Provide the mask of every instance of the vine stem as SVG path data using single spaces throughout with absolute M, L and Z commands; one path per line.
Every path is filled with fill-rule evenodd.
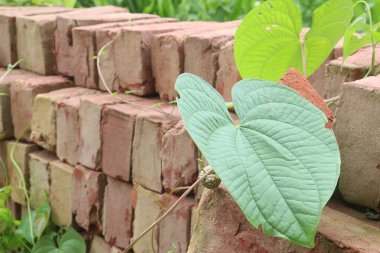
M 188 188 L 172 206 L 163 214 L 153 223 L 137 237 L 135 238 L 137 239 L 132 239 L 130 245 L 121 253 L 126 253 L 131 250 L 134 245 L 160 222 L 170 214 L 179 204 L 194 188 L 212 172 L 212 168 L 209 166 L 207 166 L 203 169 L 205 172 L 202 176 L 198 178 L 196 182 Z
M 0 82 L 3 81 L 6 76 L 16 67 L 19 63 L 23 61 L 23 59 L 18 60 L 16 63 L 12 64 L 14 65 L 9 65 L 9 67 L 8 67 L 6 72 L 0 77 Z

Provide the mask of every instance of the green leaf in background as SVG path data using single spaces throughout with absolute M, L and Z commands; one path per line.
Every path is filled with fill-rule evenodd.
M 346 29 L 349 25 L 353 14 L 353 5 L 351 0 L 330 0 L 323 4 L 314 12 L 313 23 L 312 27 L 306 35 L 304 43 L 301 41 L 300 34 L 302 27 L 302 18 L 300 10 L 292 0 L 268 0 L 252 10 L 246 17 L 238 29 L 235 36 L 235 58 L 238 69 L 243 78 L 258 78 L 268 80 L 277 81 L 290 68 L 294 68 L 303 73 L 306 66 L 306 75 L 309 76 L 323 63 L 341 37 L 343 36 Z
M 73 8 L 75 6 L 76 2 L 76 0 L 61 0 L 64 7 L 69 8 Z
M 8 187 L 4 187 L 0 188 L 0 208 L 5 208 L 7 204 L 7 202 L 10 196 L 11 192 L 11 187 L 7 186 Z
M 271 82 L 252 79 L 243 80 L 235 85 L 232 92 L 234 106 L 240 121 L 238 126 L 232 119 L 220 94 L 202 79 L 191 74 L 183 74 L 177 79 L 176 88 L 181 97 L 177 102 L 186 128 L 193 139 L 208 161 L 220 177 L 231 194 L 253 226 L 258 227 L 261 223 L 263 231 L 267 234 L 284 238 L 303 246 L 314 247 L 314 238 L 322 209 L 333 193 L 339 176 L 340 156 L 335 137 L 331 130 L 325 129 L 326 117 L 322 112 L 293 90 L 280 84 Z

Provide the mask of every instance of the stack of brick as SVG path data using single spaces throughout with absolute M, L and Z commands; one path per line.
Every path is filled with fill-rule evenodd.
M 76 10 L 61 8 L 23 8 L 0 8 L 0 24 L 2 36 L 0 40 L 0 66 L 6 66 L 22 58 L 21 70 L 14 70 L 0 82 L 0 91 L 9 95 L 0 97 L 0 156 L 7 173 L 0 173 L 0 184 L 10 184 L 14 189 L 10 205 L 18 217 L 22 212 L 26 197 L 20 185 L 24 184 L 19 172 L 25 174 L 25 186 L 29 189 L 31 204 L 34 209 L 47 200 L 52 206 L 52 221 L 59 226 L 72 225 L 89 234 L 92 240 L 89 252 L 118 252 L 129 245 L 131 238 L 138 235 L 170 206 L 176 200 L 183 189 L 194 183 L 198 175 L 198 150 L 185 129 L 177 107 L 162 101 L 174 100 L 177 95 L 174 86 L 177 76 L 183 72 L 191 72 L 204 78 L 217 89 L 227 102 L 231 100 L 231 88 L 240 78 L 233 57 L 234 34 L 240 21 L 220 23 L 214 22 L 185 22 L 144 14 L 131 14 L 126 9 L 115 7 L 100 7 Z M 347 60 L 342 72 L 337 72 L 341 65 L 341 47 L 338 45 L 323 66 L 310 79 L 320 95 L 326 98 L 343 94 L 337 112 L 337 121 L 334 127 L 342 152 L 342 175 L 339 187 L 344 200 L 375 209 L 379 208 L 379 148 L 378 141 L 380 76 L 362 79 L 369 68 L 370 54 L 369 48 L 362 49 Z M 177 252 L 265 252 L 311 252 L 278 239 L 270 238 L 251 228 L 236 205 L 223 189 L 205 192 L 197 209 L 202 191 L 201 187 L 183 201 L 170 215 L 133 248 L 135 253 L 152 252 L 166 253 L 175 246 Z M 379 235 L 379 226 L 360 220 L 354 212 L 333 203 L 325 209 L 316 243 L 318 252 L 372 252 L 380 243 L 374 235 Z M 350 222 L 356 228 L 345 232 L 342 227 Z M 359 237 L 360 245 L 349 240 L 354 237 Z M 362 234 L 364 230 L 374 232 L 369 236 Z M 377 65 L 372 73 L 377 74 L 379 70 Z M 5 73 L 5 69 L 0 69 L 0 77 Z M 97 59 L 101 72 L 97 72 Z M 110 95 L 106 91 L 120 93 Z M 122 93 L 130 90 L 132 95 Z

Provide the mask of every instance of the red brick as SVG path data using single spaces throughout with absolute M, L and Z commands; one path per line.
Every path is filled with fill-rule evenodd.
M 35 99 L 33 105 L 32 111 L 31 132 L 31 140 L 47 150 L 54 152 L 56 151 L 57 139 L 57 109 L 58 105 L 62 100 L 79 96 L 87 94 L 93 94 L 98 91 L 82 88 L 76 87 L 72 88 L 62 89 L 38 95 Z
M 187 37 L 193 34 L 198 34 L 204 32 L 208 32 L 220 29 L 223 29 L 231 27 L 236 27 L 241 21 L 235 21 L 233 22 L 218 23 L 214 22 L 206 23 L 198 27 L 193 27 L 192 29 L 188 29 L 165 33 L 156 35 L 152 43 L 152 61 L 153 75 L 155 79 L 156 89 L 162 99 L 169 100 L 173 100 L 177 97 L 177 93 L 174 88 L 176 79 L 177 79 L 178 75 L 184 72 L 184 42 Z
M 337 108 L 336 115 L 337 120 L 334 125 L 334 130 L 339 146 L 341 154 L 341 173 L 339 183 L 339 189 L 344 199 L 349 202 L 359 205 L 372 208 L 376 210 L 380 210 L 380 188 L 378 187 L 380 183 L 380 143 L 379 139 L 380 131 L 380 75 L 374 77 L 370 77 L 343 84 L 343 91 Z
M 73 191 L 73 181 L 74 167 L 59 161 L 52 161 L 49 167 L 51 180 L 49 197 L 49 201 L 51 206 L 52 211 L 51 216 L 52 220 L 56 225 L 63 226 L 69 226 L 73 223 L 72 214 L 74 199 L 76 196 L 76 192 Z
M 133 25 L 149 24 L 158 23 L 162 23 L 175 22 L 177 19 L 165 18 L 154 18 L 152 19 L 135 21 L 133 22 L 126 22 L 121 24 L 116 27 L 103 28 L 96 31 L 96 47 L 98 51 L 105 45 L 110 41 L 115 39 L 123 30 L 125 27 Z M 116 75 L 116 69 L 114 60 L 115 56 L 114 55 L 116 52 L 113 43 L 103 50 L 104 54 L 101 55 L 99 63 L 102 74 L 108 87 L 112 91 L 119 91 L 119 81 Z M 103 83 L 99 80 L 98 88 L 101 90 L 107 90 Z
M 205 80 L 212 85 L 215 85 L 216 77 L 218 69 L 218 60 L 220 48 L 224 46 L 228 42 L 234 39 L 234 35 L 237 28 L 230 28 L 228 29 L 218 30 L 211 32 L 206 32 L 189 36 L 185 41 L 184 47 L 185 55 L 185 59 L 184 68 L 185 72 L 196 74 Z
M 92 25 L 96 24 L 103 23 L 101 16 L 114 13 L 127 12 L 127 9 L 117 7 L 109 6 L 103 7 L 96 7 L 84 9 L 79 9 L 75 11 L 65 14 L 59 15 L 56 22 L 55 43 L 55 48 L 57 68 L 57 72 L 64 75 L 69 76 L 73 76 L 73 71 L 77 66 L 72 65 L 71 60 L 73 56 L 72 48 L 73 44 L 72 37 L 72 32 L 73 28 L 81 26 Z
M 116 75 L 120 82 L 120 90 L 126 90 L 126 89 L 135 91 L 134 94 L 143 96 L 150 95 L 155 93 L 154 82 L 152 71 L 151 54 L 151 44 L 154 36 L 158 34 L 178 30 L 187 29 L 206 24 L 203 22 L 175 22 L 177 23 L 156 24 L 136 26 L 125 28 L 114 42 L 114 47 L 115 53 L 114 58 L 116 70 Z
M 209 190 L 203 195 L 202 200 L 198 209 L 195 229 L 187 253 L 204 252 L 215 252 L 222 253 L 226 252 L 253 253 L 259 252 L 278 253 L 298 252 L 303 253 L 330 252 L 348 253 L 357 252 L 377 252 L 380 246 L 380 227 L 378 223 L 365 220 L 362 214 L 335 203 L 331 203 L 324 208 L 315 241 L 315 249 L 309 249 L 292 244 L 280 238 L 271 237 L 265 235 L 259 230 L 254 229 L 247 220 L 236 203 L 229 194 L 220 188 L 213 190 Z
M 59 13 L 50 14 L 29 16 L 20 16 L 16 18 L 17 34 L 17 50 L 18 58 L 24 60 L 19 63 L 20 69 L 28 70 L 43 75 L 51 75 L 55 73 L 56 66 L 54 52 L 53 53 L 54 45 L 54 35 L 56 18 Z M 64 13 L 66 10 L 62 10 Z
M 95 235 L 92 240 L 90 249 L 89 253 L 107 253 L 111 252 L 111 246 L 106 242 L 105 241 L 102 237 Z
M 108 183 L 105 192 L 104 205 L 103 228 L 103 232 L 106 241 L 117 246 L 125 248 L 128 246 L 132 235 L 132 219 L 133 215 L 131 202 L 132 186 L 133 185 L 108 177 Z
M 140 99 L 140 101 L 136 100 L 133 104 L 118 104 L 106 106 L 103 110 L 102 115 L 102 127 L 101 131 L 102 141 L 102 169 L 104 173 L 115 178 L 126 181 L 131 181 L 132 150 L 133 136 L 135 128 L 136 116 L 154 104 L 160 102 L 155 99 Z
M 44 14 L 60 12 L 65 10 L 65 8 L 59 7 L 14 7 L 10 8 L 0 9 L 0 30 L 2 33 L 0 40 L 0 66 L 5 67 L 16 62 L 19 58 L 17 55 L 17 47 L 16 24 L 16 17 L 21 15 L 26 16 L 40 14 Z
M 101 28 L 97 25 L 93 26 L 87 26 L 74 28 L 72 31 L 73 41 L 73 50 L 72 48 L 73 55 L 71 61 L 74 66 L 78 66 L 74 69 L 74 73 L 73 73 L 76 85 L 89 88 L 98 88 L 98 78 L 96 68 L 96 61 L 94 58 L 100 48 L 96 48 L 96 31 Z M 109 27 L 116 24 L 111 22 L 128 21 L 132 22 L 137 20 L 157 18 L 159 16 L 147 14 L 116 13 L 112 15 L 107 18 L 103 18 L 103 22 L 108 22 Z
M 73 210 L 77 224 L 83 228 L 89 230 L 91 224 L 97 227 L 101 227 L 101 217 L 103 205 L 104 190 L 106 183 L 106 178 L 104 174 L 85 168 L 81 166 L 76 166 L 74 172 L 74 177 L 73 190 L 75 193 L 73 200 Z
M 158 192 L 162 192 L 163 188 L 162 179 L 162 160 L 161 153 L 163 142 L 163 138 L 166 132 L 176 124 L 179 120 L 179 115 L 177 107 L 171 106 L 162 106 L 161 109 L 168 114 L 153 110 L 147 110 L 137 116 L 133 143 L 132 166 L 132 173 L 133 179 L 136 183 L 140 184 L 148 189 Z
M 32 144 L 21 143 L 21 142 L 18 143 L 14 141 L 8 141 L 7 144 L 7 161 L 6 161 L 8 173 L 8 178 L 9 184 L 12 188 L 11 199 L 15 202 L 20 204 L 25 205 L 25 196 L 24 191 L 21 186 L 22 184 L 22 176 L 24 177 L 25 183 L 25 187 L 29 190 L 29 153 L 36 151 L 38 148 L 36 145 Z M 20 175 L 18 168 L 22 171 L 23 175 Z
M 39 76 L 39 77 L 24 79 L 26 80 L 19 80 L 11 85 L 10 91 L 11 99 L 11 104 L 12 120 L 14 128 L 14 135 L 17 137 L 21 135 L 26 128 L 30 126 L 32 118 L 32 110 L 34 99 L 38 94 L 47 93 L 54 90 L 65 88 L 69 87 L 73 85 L 71 81 L 65 78 L 58 76 Z M 29 140 L 30 138 L 30 131 L 26 131 L 22 138 Z

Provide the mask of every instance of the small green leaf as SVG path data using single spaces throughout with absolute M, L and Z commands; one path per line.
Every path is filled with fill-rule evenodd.
M 232 92 L 234 107 L 240 122 L 236 125 L 230 115 L 220 94 L 202 79 L 190 74 L 183 74 L 177 79 L 176 88 L 181 97 L 177 102 L 186 128 L 191 136 L 210 164 L 218 174 L 231 194 L 253 226 L 258 227 L 261 223 L 264 233 L 284 238 L 303 246 L 314 247 L 314 238 L 319 221 L 322 209 L 333 193 L 339 176 L 340 158 L 338 146 L 333 132 L 325 128 L 326 116 L 317 108 L 293 90 L 280 84 L 271 82 L 252 79 L 243 80 L 235 85 Z
M 65 233 L 63 235 L 58 241 L 59 251 L 61 253 L 73 253 L 71 252 L 80 253 L 86 253 L 86 245 L 84 240 L 82 236 L 72 228 L 67 228 Z
M 43 233 L 49 222 L 51 210 L 49 203 L 46 202 L 37 208 L 35 212 L 36 214 L 34 218 L 34 223 L 33 225 L 34 229 L 34 233 L 37 238 L 40 238 Z

